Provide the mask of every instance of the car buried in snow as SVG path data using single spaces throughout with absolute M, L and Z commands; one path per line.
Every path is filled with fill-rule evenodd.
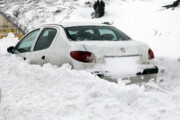
M 114 77 L 108 74 L 108 70 L 92 69 L 98 64 L 102 64 L 100 65 L 106 64 L 106 59 L 110 58 L 111 59 L 121 59 L 126 58 L 126 60 L 133 58 L 136 58 L 137 62 L 140 66 L 141 70 L 133 74 L 136 76 L 130 76 L 128 78 L 132 79 L 132 83 L 138 82 L 140 78 L 146 79 L 155 78 L 157 77 L 158 69 L 154 64 L 154 54 L 147 44 L 133 40 L 125 34 L 118 29 L 111 25 L 96 23 L 63 23 L 59 24 L 50 24 L 44 25 L 32 31 L 27 34 L 20 40 L 16 46 L 12 46 L 7 49 L 8 52 L 23 57 L 25 60 L 29 58 L 30 63 L 42 65 L 46 63 L 50 63 L 54 65 L 60 66 L 66 63 L 69 63 L 73 69 L 82 70 L 86 69 L 99 76 L 100 77 L 109 79 Z M 117 64 L 114 69 L 119 68 L 127 68 L 128 70 L 128 66 L 123 65 L 119 66 Z M 123 77 L 126 79 L 127 77 Z

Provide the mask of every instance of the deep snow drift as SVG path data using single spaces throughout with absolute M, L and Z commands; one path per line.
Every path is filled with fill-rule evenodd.
M 127 87 L 121 79 L 118 84 L 109 82 L 101 79 L 85 71 L 81 71 L 71 70 L 71 66 L 66 64 L 61 67 L 53 66 L 49 64 L 42 66 L 36 65 L 32 65 L 25 61 L 21 58 L 14 55 L 9 54 L 5 51 L 7 47 L 16 43 L 17 39 L 11 34 L 6 38 L 0 40 L 0 84 L 1 92 L 0 115 L 0 120 L 37 120 L 41 119 L 46 120 L 85 120 L 99 119 L 102 120 L 111 120 L 109 119 L 117 120 L 121 119 L 126 120 L 142 119 L 151 120 L 170 120 L 168 119 L 179 120 L 180 116 L 180 96 L 179 92 L 180 88 L 180 63 L 176 60 L 164 58 L 157 58 L 158 64 L 161 70 L 157 82 L 151 81 L 141 86 L 135 85 L 128 85 Z
M 155 53 L 157 65 L 160 69 L 160 72 L 156 84 L 153 80 L 141 86 L 137 85 L 125 85 L 123 81 L 120 78 L 118 84 L 108 82 L 97 77 L 85 71 L 81 71 L 71 70 L 71 66 L 66 64 L 61 67 L 54 66 L 47 64 L 43 66 L 35 65 L 31 65 L 26 61 L 14 55 L 11 55 L 6 52 L 7 47 L 15 44 L 19 41 L 11 34 L 6 38 L 0 39 L 0 86 L 1 92 L 0 115 L 0 120 L 37 120 L 41 119 L 46 120 L 99 120 L 135 120 L 133 119 L 142 120 L 180 120 L 180 62 L 178 60 L 180 57 L 179 39 L 180 23 L 179 14 L 180 16 L 180 8 L 173 10 L 162 10 L 161 6 L 162 6 L 171 2 L 174 0 L 168 0 L 165 2 L 161 0 L 151 1 L 131 1 L 131 0 L 123 2 L 118 0 L 107 1 L 106 13 L 104 17 L 99 19 L 91 19 L 90 15 L 93 10 L 85 4 L 85 0 L 79 0 L 76 2 L 69 0 L 67 2 L 63 1 L 53 0 L 54 4 L 49 0 L 41 0 L 41 2 L 30 1 L 22 1 L 20 5 L 17 0 L 12 1 L 8 4 L 7 4 L 9 0 L 0 5 L 1 10 L 15 19 L 28 31 L 35 27 L 38 25 L 51 22 L 60 22 L 65 15 L 70 12 L 72 13 L 63 21 L 85 21 L 102 22 L 107 21 L 114 22 L 114 25 L 135 39 L 141 41 L 148 43 Z M 21 10 L 17 18 L 14 16 L 13 11 Z M 71 12 L 72 5 L 75 9 Z M 63 7 L 64 12 L 60 12 Z M 51 2 L 51 4 L 46 3 Z

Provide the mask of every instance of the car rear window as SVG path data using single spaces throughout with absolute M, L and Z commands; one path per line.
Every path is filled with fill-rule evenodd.
M 81 40 L 94 41 L 96 40 L 101 41 L 123 41 L 130 40 L 130 37 L 129 37 L 125 34 L 116 28 L 111 26 L 78 26 L 74 27 L 66 27 L 65 30 L 67 35 L 70 40 L 75 41 L 83 41 Z

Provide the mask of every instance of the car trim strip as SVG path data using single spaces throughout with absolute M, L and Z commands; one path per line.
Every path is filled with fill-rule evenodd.
M 143 56 L 140 54 L 132 54 L 128 55 L 124 55 L 114 56 L 104 56 L 104 58 L 109 58 L 122 57 L 132 57 Z

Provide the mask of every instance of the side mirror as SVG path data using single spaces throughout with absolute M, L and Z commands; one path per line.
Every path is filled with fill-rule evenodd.
M 9 47 L 7 49 L 8 52 L 13 54 L 15 50 L 15 47 L 13 46 Z

